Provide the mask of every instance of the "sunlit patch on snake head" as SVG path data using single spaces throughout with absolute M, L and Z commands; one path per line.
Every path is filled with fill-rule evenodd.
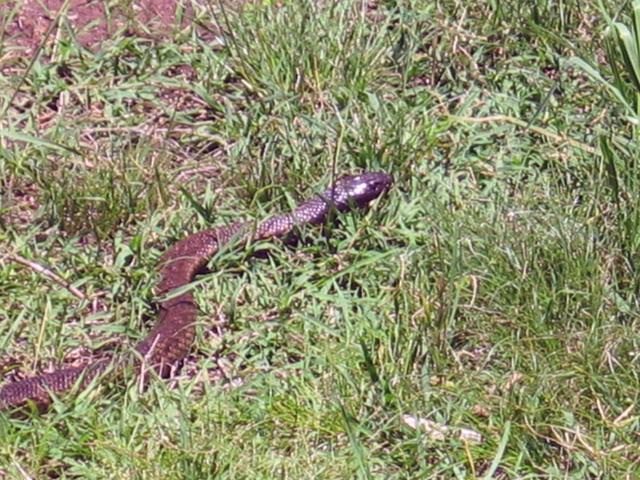
M 393 182 L 392 177 L 384 172 L 368 172 L 357 175 L 350 175 L 344 176 L 337 180 L 332 188 L 326 191 L 323 196 L 331 202 L 338 210 L 343 211 L 353 207 L 363 208 L 369 205 L 371 201 L 379 197 L 389 189 Z

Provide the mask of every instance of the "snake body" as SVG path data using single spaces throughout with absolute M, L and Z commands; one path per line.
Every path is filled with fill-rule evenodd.
M 233 239 L 239 239 L 255 241 L 275 237 L 282 237 L 292 234 L 296 227 L 308 224 L 324 224 L 332 211 L 345 211 L 356 208 L 363 208 L 389 189 L 393 179 L 384 172 L 367 172 L 359 175 L 350 175 L 340 178 L 325 192 L 302 203 L 289 213 L 272 217 L 261 223 L 255 229 L 252 223 L 238 222 L 231 225 L 194 233 L 177 242 L 161 256 L 159 263 L 160 280 L 156 292 L 161 297 L 178 288 L 192 282 L 195 276 L 205 268 L 209 259 L 218 252 L 219 248 Z M 41 411 L 50 405 L 54 396 L 59 396 L 76 385 L 82 390 L 97 377 L 110 368 L 118 369 L 126 362 L 134 362 L 142 373 L 151 367 L 162 377 L 169 375 L 171 367 L 183 359 L 189 351 L 195 336 L 195 322 L 198 310 L 192 292 L 186 292 L 160 302 L 158 319 L 148 335 L 135 346 L 136 354 L 123 359 L 124 355 L 113 360 L 109 359 L 95 361 L 86 365 L 61 369 L 4 385 L 0 390 L 0 410 L 23 406 L 32 401 Z

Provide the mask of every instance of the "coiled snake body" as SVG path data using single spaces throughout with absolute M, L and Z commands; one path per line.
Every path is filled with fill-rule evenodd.
M 254 229 L 250 223 L 240 222 L 227 226 L 195 233 L 178 242 L 163 254 L 159 263 L 160 280 L 157 290 L 160 296 L 191 282 L 197 273 L 202 271 L 211 257 L 219 250 L 220 246 L 235 238 L 259 240 L 291 234 L 295 227 L 307 224 L 323 224 L 333 210 L 344 211 L 354 208 L 364 208 L 371 201 L 387 191 L 393 181 L 387 173 L 369 172 L 363 174 L 345 176 L 336 181 L 333 187 L 301 204 L 290 213 L 269 218 Z M 167 376 L 171 367 L 186 356 L 194 340 L 197 307 L 192 293 L 186 292 L 161 302 L 157 321 L 149 333 L 135 348 L 137 354 L 132 361 L 140 367 L 151 367 L 162 376 Z M 51 403 L 52 397 L 64 393 L 76 384 L 83 389 L 94 379 L 112 366 L 118 367 L 125 360 L 118 358 L 114 360 L 101 360 L 82 366 L 61 369 L 5 385 L 0 390 L 0 410 L 23 406 L 32 401 L 41 411 Z

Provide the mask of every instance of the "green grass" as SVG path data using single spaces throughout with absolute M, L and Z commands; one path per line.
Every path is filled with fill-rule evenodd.
M 397 182 L 390 195 L 365 214 L 348 214 L 329 233 L 307 228 L 308 241 L 294 249 L 275 243 L 268 260 L 229 250 L 218 256 L 195 288 L 200 311 L 197 343 L 177 381 L 156 381 L 140 393 L 133 378 L 99 384 L 82 393 L 64 397 L 46 414 L 15 418 L 0 413 L 0 477 L 25 478 L 636 478 L 640 473 L 640 320 L 639 316 L 637 136 L 630 107 L 634 93 L 619 50 L 605 41 L 607 24 L 597 2 L 427 2 L 378 2 L 374 11 L 359 2 L 284 2 L 285 6 L 251 5 L 240 15 L 214 4 L 200 15 L 199 24 L 219 22 L 226 32 L 223 45 L 182 31 L 164 42 L 118 35 L 96 52 L 81 50 L 69 36 L 44 51 L 52 59 L 4 56 L 0 87 L 0 373 L 8 380 L 15 371 L 28 375 L 92 354 L 130 347 L 147 332 L 154 317 L 155 262 L 161 252 L 188 232 L 283 211 L 328 184 L 333 161 L 339 173 L 379 168 L 393 174 Z M 13 253 L 50 267 L 88 295 L 84 302 L 40 274 L 8 260 Z M 483 435 L 479 443 L 452 436 L 440 439 L 404 423 L 406 415 Z M 616 20 L 629 25 L 629 12 L 623 8 Z

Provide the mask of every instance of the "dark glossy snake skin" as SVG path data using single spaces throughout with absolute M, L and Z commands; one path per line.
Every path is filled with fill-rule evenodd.
M 208 261 L 222 245 L 233 239 L 258 240 L 274 237 L 282 237 L 293 232 L 296 227 L 305 224 L 324 224 L 332 210 L 344 211 L 354 208 L 364 208 L 373 200 L 388 190 L 393 181 L 389 175 L 379 172 L 369 172 L 358 175 L 345 176 L 336 181 L 334 187 L 300 205 L 290 213 L 267 219 L 255 229 L 251 223 L 240 222 L 227 226 L 195 233 L 178 242 L 162 255 L 159 263 L 160 281 L 157 289 L 160 296 L 191 282 L 196 274 L 204 269 Z M 82 390 L 95 378 L 109 369 L 117 370 L 125 363 L 136 363 L 142 375 L 150 368 L 162 376 L 168 376 L 171 367 L 184 358 L 191 348 L 195 334 L 194 324 L 198 311 L 192 293 L 188 292 L 163 301 L 159 305 L 159 318 L 150 332 L 135 348 L 137 356 L 121 355 L 115 360 L 101 360 L 82 366 L 62 369 L 6 385 L 0 389 L 0 410 L 23 406 L 31 401 L 42 411 L 52 402 L 51 394 L 58 396 L 76 385 Z

